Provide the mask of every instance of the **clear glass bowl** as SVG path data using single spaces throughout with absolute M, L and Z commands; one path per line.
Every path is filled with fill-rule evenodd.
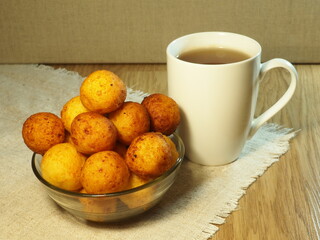
M 166 192 L 174 182 L 184 157 L 185 150 L 184 145 L 181 139 L 178 135 L 174 134 L 169 137 L 172 139 L 176 146 L 179 156 L 174 166 L 162 175 L 154 180 L 144 185 L 131 189 L 119 192 L 104 194 L 86 194 L 64 190 L 54 186 L 48 182 L 42 177 L 40 165 L 43 156 L 34 153 L 32 157 L 32 168 L 35 175 L 45 188 L 49 196 L 60 206 L 73 215 L 79 218 L 91 221 L 100 222 L 115 222 L 133 217 L 146 211 L 154 206 L 159 202 Z

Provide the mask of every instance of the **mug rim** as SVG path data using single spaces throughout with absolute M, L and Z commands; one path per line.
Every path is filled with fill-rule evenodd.
M 169 43 L 166 49 L 167 58 L 169 57 L 174 60 L 182 63 L 187 64 L 198 66 L 213 67 L 220 67 L 234 65 L 240 64 L 251 61 L 255 59 L 261 55 L 262 49 L 261 44 L 260 46 L 259 42 L 252 38 L 241 34 L 232 32 L 216 31 L 206 31 L 204 32 L 197 32 L 181 36 L 175 39 Z M 252 42 L 252 43 L 256 45 L 257 49 L 258 49 L 255 54 L 250 54 L 251 57 L 248 58 L 244 60 L 230 63 L 216 64 L 210 64 L 196 63 L 185 61 L 180 59 L 171 52 L 171 48 L 172 48 L 174 44 L 178 44 L 176 43 L 185 39 L 190 38 L 197 35 L 207 35 L 205 34 L 222 35 L 230 35 L 242 38 Z

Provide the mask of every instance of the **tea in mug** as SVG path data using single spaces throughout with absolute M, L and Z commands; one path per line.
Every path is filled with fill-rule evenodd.
M 251 57 L 249 55 L 245 53 L 235 49 L 223 48 L 216 47 L 214 48 L 202 48 L 190 50 L 182 53 L 178 56 L 178 59 L 192 63 L 203 64 L 224 64 L 233 63 L 245 60 Z

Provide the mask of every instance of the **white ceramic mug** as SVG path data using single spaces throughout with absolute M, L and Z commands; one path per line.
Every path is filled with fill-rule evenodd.
M 186 155 L 191 161 L 204 165 L 221 165 L 229 163 L 237 159 L 247 139 L 251 137 L 258 129 L 264 123 L 286 105 L 294 93 L 298 77 L 297 73 L 292 64 L 283 59 L 273 59 L 261 64 L 261 47 L 258 42 L 248 37 L 239 34 L 223 32 L 202 32 L 183 36 L 171 42 L 167 48 L 168 94 L 179 104 L 181 111 L 181 123 L 178 131 L 186 146 Z M 290 73 L 291 81 L 287 90 L 281 98 L 271 107 L 257 118 L 254 117 L 260 82 L 268 70 L 279 67 L 284 68 Z M 227 48 L 241 51 L 249 55 L 248 59 L 234 63 L 213 65 L 192 63 L 181 60 L 178 57 L 181 53 L 199 48 L 209 48 L 212 47 Z

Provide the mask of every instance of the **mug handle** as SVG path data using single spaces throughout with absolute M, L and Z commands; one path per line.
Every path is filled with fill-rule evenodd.
M 292 64 L 286 60 L 278 58 L 276 58 L 263 63 L 261 66 L 259 77 L 259 81 L 262 81 L 266 73 L 270 70 L 274 68 L 283 68 L 287 70 L 290 74 L 291 80 L 290 84 L 287 90 L 281 98 L 272 106 L 258 117 L 253 120 L 251 126 L 251 128 L 249 134 L 249 138 L 251 138 L 262 125 L 284 107 L 289 101 L 293 95 L 295 91 L 297 82 L 298 80 L 298 74 L 296 70 Z

